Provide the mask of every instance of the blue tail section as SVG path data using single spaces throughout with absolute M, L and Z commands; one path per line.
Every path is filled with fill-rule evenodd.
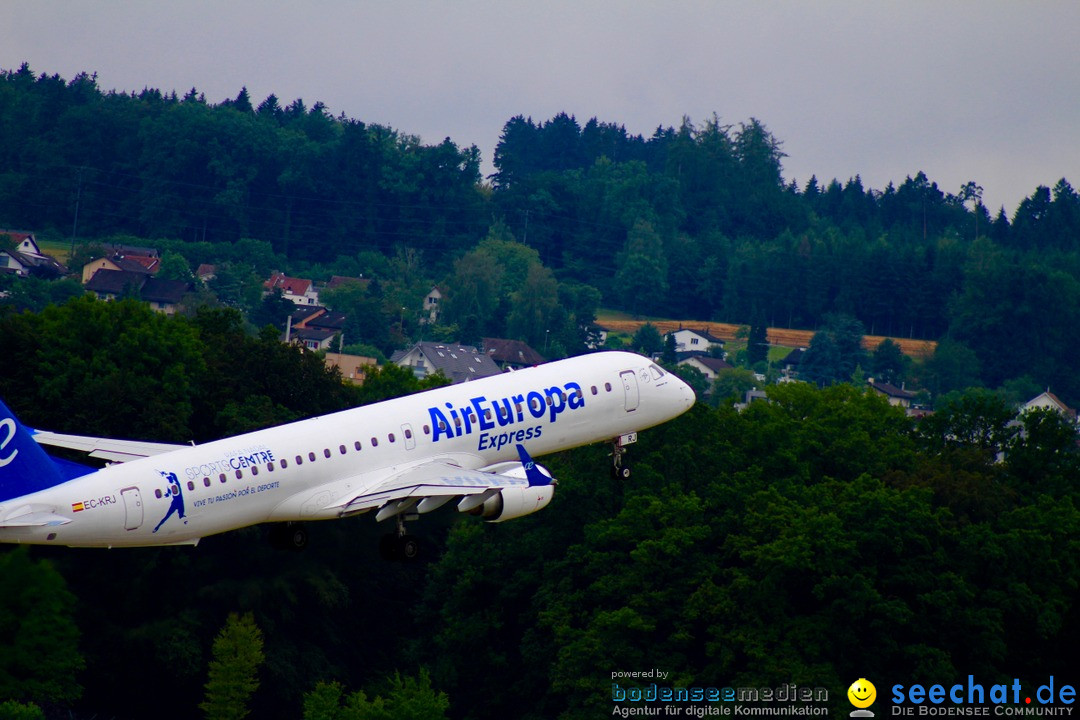
M 535 463 L 529 455 L 522 444 L 517 444 L 517 448 L 522 465 L 526 472 L 526 476 L 529 486 L 551 485 L 552 479 L 540 472 Z
M 26 427 L 21 424 L 4 404 L 0 401 L 0 502 L 2 502 L 61 484 L 68 479 L 31 436 Z

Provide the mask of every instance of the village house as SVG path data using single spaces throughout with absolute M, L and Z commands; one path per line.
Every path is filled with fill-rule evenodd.
M 473 346 L 450 343 L 418 342 L 408 349 L 396 351 L 389 360 L 400 366 L 411 369 L 418 379 L 441 371 L 453 384 L 500 374 L 502 371 L 493 360 Z
M 98 271 L 105 270 L 141 274 L 147 276 L 155 275 L 160 268 L 160 259 L 156 255 L 145 255 L 129 253 L 114 253 L 91 261 L 83 266 L 81 274 L 83 285 L 88 285 Z M 151 249 L 147 252 L 156 252 Z
M 731 369 L 734 367 L 723 359 L 712 357 L 706 355 L 692 354 L 677 362 L 677 365 L 694 367 L 701 372 L 710 382 L 716 379 L 718 373 L 724 370 Z
M 436 324 L 440 313 L 440 303 L 443 296 L 438 287 L 433 287 L 425 297 L 423 303 L 423 315 L 420 322 L 427 324 Z
M 482 347 L 485 354 L 489 357 L 502 369 L 520 369 L 545 363 L 546 359 L 524 341 L 499 338 L 482 338 Z
M 1077 423 L 1077 411 L 1067 405 L 1058 397 L 1048 389 L 1046 391 L 1026 402 L 1021 405 L 1018 410 L 1018 416 L 1037 409 L 1048 409 L 1058 413 L 1073 423 Z
M 683 352 L 699 351 L 706 354 L 714 347 L 724 348 L 725 343 L 723 339 L 713 336 L 705 330 L 693 330 L 685 328 L 680 328 L 668 333 L 664 340 L 669 336 L 674 337 L 676 353 Z
M 878 394 L 886 398 L 890 405 L 902 407 L 906 410 L 910 408 L 912 401 L 917 394 L 907 390 L 903 387 L 897 387 L 891 384 L 869 378 L 867 381 L 868 386 Z
M 337 367 L 341 373 L 342 378 L 355 385 L 363 385 L 366 369 L 375 367 L 377 363 L 376 358 L 341 353 L 327 352 L 325 356 L 325 363 L 328 368 Z
M 32 275 L 51 277 L 59 277 L 68 273 L 66 268 L 54 258 L 42 252 L 33 234 L 24 232 L 5 230 L 0 230 L 0 235 L 7 235 L 15 245 L 14 249 L 6 250 L 0 250 L 0 272 L 13 274 L 20 277 L 25 277 Z
M 319 306 L 319 297 L 313 283 L 310 279 L 295 278 L 287 276 L 281 273 L 273 273 L 269 279 L 264 282 L 265 295 L 279 289 L 284 297 L 299 306 Z
M 137 272 L 106 269 L 99 269 L 85 286 L 86 290 L 93 292 L 100 300 L 111 301 L 124 297 L 137 298 L 147 303 L 156 311 L 170 316 L 176 313 L 185 295 L 190 289 L 189 284 L 182 281 L 159 279 L 142 272 Z

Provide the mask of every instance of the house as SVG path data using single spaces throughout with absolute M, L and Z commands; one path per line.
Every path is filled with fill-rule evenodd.
M 125 271 L 117 269 L 102 268 L 97 270 L 89 280 L 84 283 L 86 290 L 94 293 L 100 300 L 111 301 L 124 296 L 137 297 L 146 279 L 146 275 L 142 273 Z
M 59 277 L 67 274 L 67 268 L 54 258 L 42 252 L 33 234 L 24 232 L 5 230 L 0 230 L 0 235 L 7 235 L 15 245 L 12 250 L 0 250 L 0 273 L 8 273 L 23 277 L 34 275 L 48 277 Z
M 100 300 L 111 301 L 124 297 L 138 298 L 150 304 L 155 311 L 168 315 L 175 314 L 190 286 L 183 281 L 159 279 L 142 272 L 105 269 L 99 269 L 85 286 L 87 290 L 94 293 Z
M 410 368 L 419 379 L 440 371 L 454 384 L 471 380 L 500 374 L 502 371 L 493 360 L 473 346 L 450 343 L 420 342 L 408 349 L 396 351 L 391 357 L 391 361 L 400 366 Z
M 722 359 L 704 355 L 693 354 L 678 362 L 677 365 L 688 366 L 693 367 L 700 371 L 710 381 L 715 380 L 719 372 L 723 370 L 731 369 L 734 367 Z
M 306 327 L 297 328 L 293 327 L 287 341 L 298 344 L 311 351 L 329 350 L 338 331 L 324 328 Z
M 437 323 L 440 311 L 440 303 L 443 296 L 438 287 L 433 287 L 425 297 L 423 303 L 423 317 L 421 322 L 428 324 L 433 324 Z
M 1073 423 L 1077 422 L 1077 411 L 1067 405 L 1048 389 L 1046 391 L 1026 402 L 1021 405 L 1018 411 L 1019 416 L 1036 409 L 1048 409 L 1059 413 Z
M 156 274 L 160 268 L 160 260 L 157 256 L 126 254 L 114 254 L 92 260 L 82 267 L 82 284 L 87 285 L 99 270 L 107 270 L 141 274 L 148 276 Z
M 867 383 L 870 388 L 887 399 L 890 405 L 902 407 L 906 409 L 910 408 L 912 400 L 916 394 L 902 387 L 900 388 L 888 383 L 877 381 L 873 378 L 868 378 Z
M 673 336 L 675 341 L 675 352 L 699 351 L 708 352 L 711 347 L 724 347 L 725 341 L 712 335 L 705 330 L 694 330 L 681 328 L 670 332 L 664 337 Z
M 269 279 L 264 282 L 265 294 L 269 294 L 275 290 L 280 290 L 284 298 L 299 306 L 318 306 L 318 293 L 315 289 L 313 282 L 309 279 L 295 278 L 287 276 L 281 273 L 273 273 Z
M 160 253 L 156 248 L 121 244 L 105 244 L 103 247 L 107 255 L 136 256 L 155 258 L 160 258 Z
M 360 386 L 364 381 L 366 368 L 375 367 L 377 363 L 376 358 L 339 353 L 327 352 L 325 356 L 325 364 L 328 368 L 335 367 L 339 368 L 343 379 Z
M 201 263 L 195 273 L 195 277 L 205 285 L 216 278 L 216 266 L 211 264 Z
M 798 347 L 791 350 L 782 362 L 782 377 L 789 380 L 798 379 L 801 365 L 804 358 L 807 348 Z
M 546 362 L 545 358 L 523 341 L 519 340 L 496 338 L 482 338 L 482 349 L 501 369 L 519 369 L 534 366 Z

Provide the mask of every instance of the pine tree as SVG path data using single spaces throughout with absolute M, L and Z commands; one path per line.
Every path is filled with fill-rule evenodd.
M 214 641 L 205 698 L 199 706 L 208 720 L 239 720 L 249 714 L 247 703 L 259 686 L 257 672 L 264 659 L 262 633 L 249 612 L 241 616 L 232 613 Z

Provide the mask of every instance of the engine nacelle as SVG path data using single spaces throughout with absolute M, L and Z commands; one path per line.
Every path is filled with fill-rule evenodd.
M 534 486 L 516 486 L 503 489 L 497 494 L 490 498 L 472 512 L 488 522 L 500 522 L 520 517 L 537 511 L 547 506 L 553 497 L 554 486 L 549 484 Z

